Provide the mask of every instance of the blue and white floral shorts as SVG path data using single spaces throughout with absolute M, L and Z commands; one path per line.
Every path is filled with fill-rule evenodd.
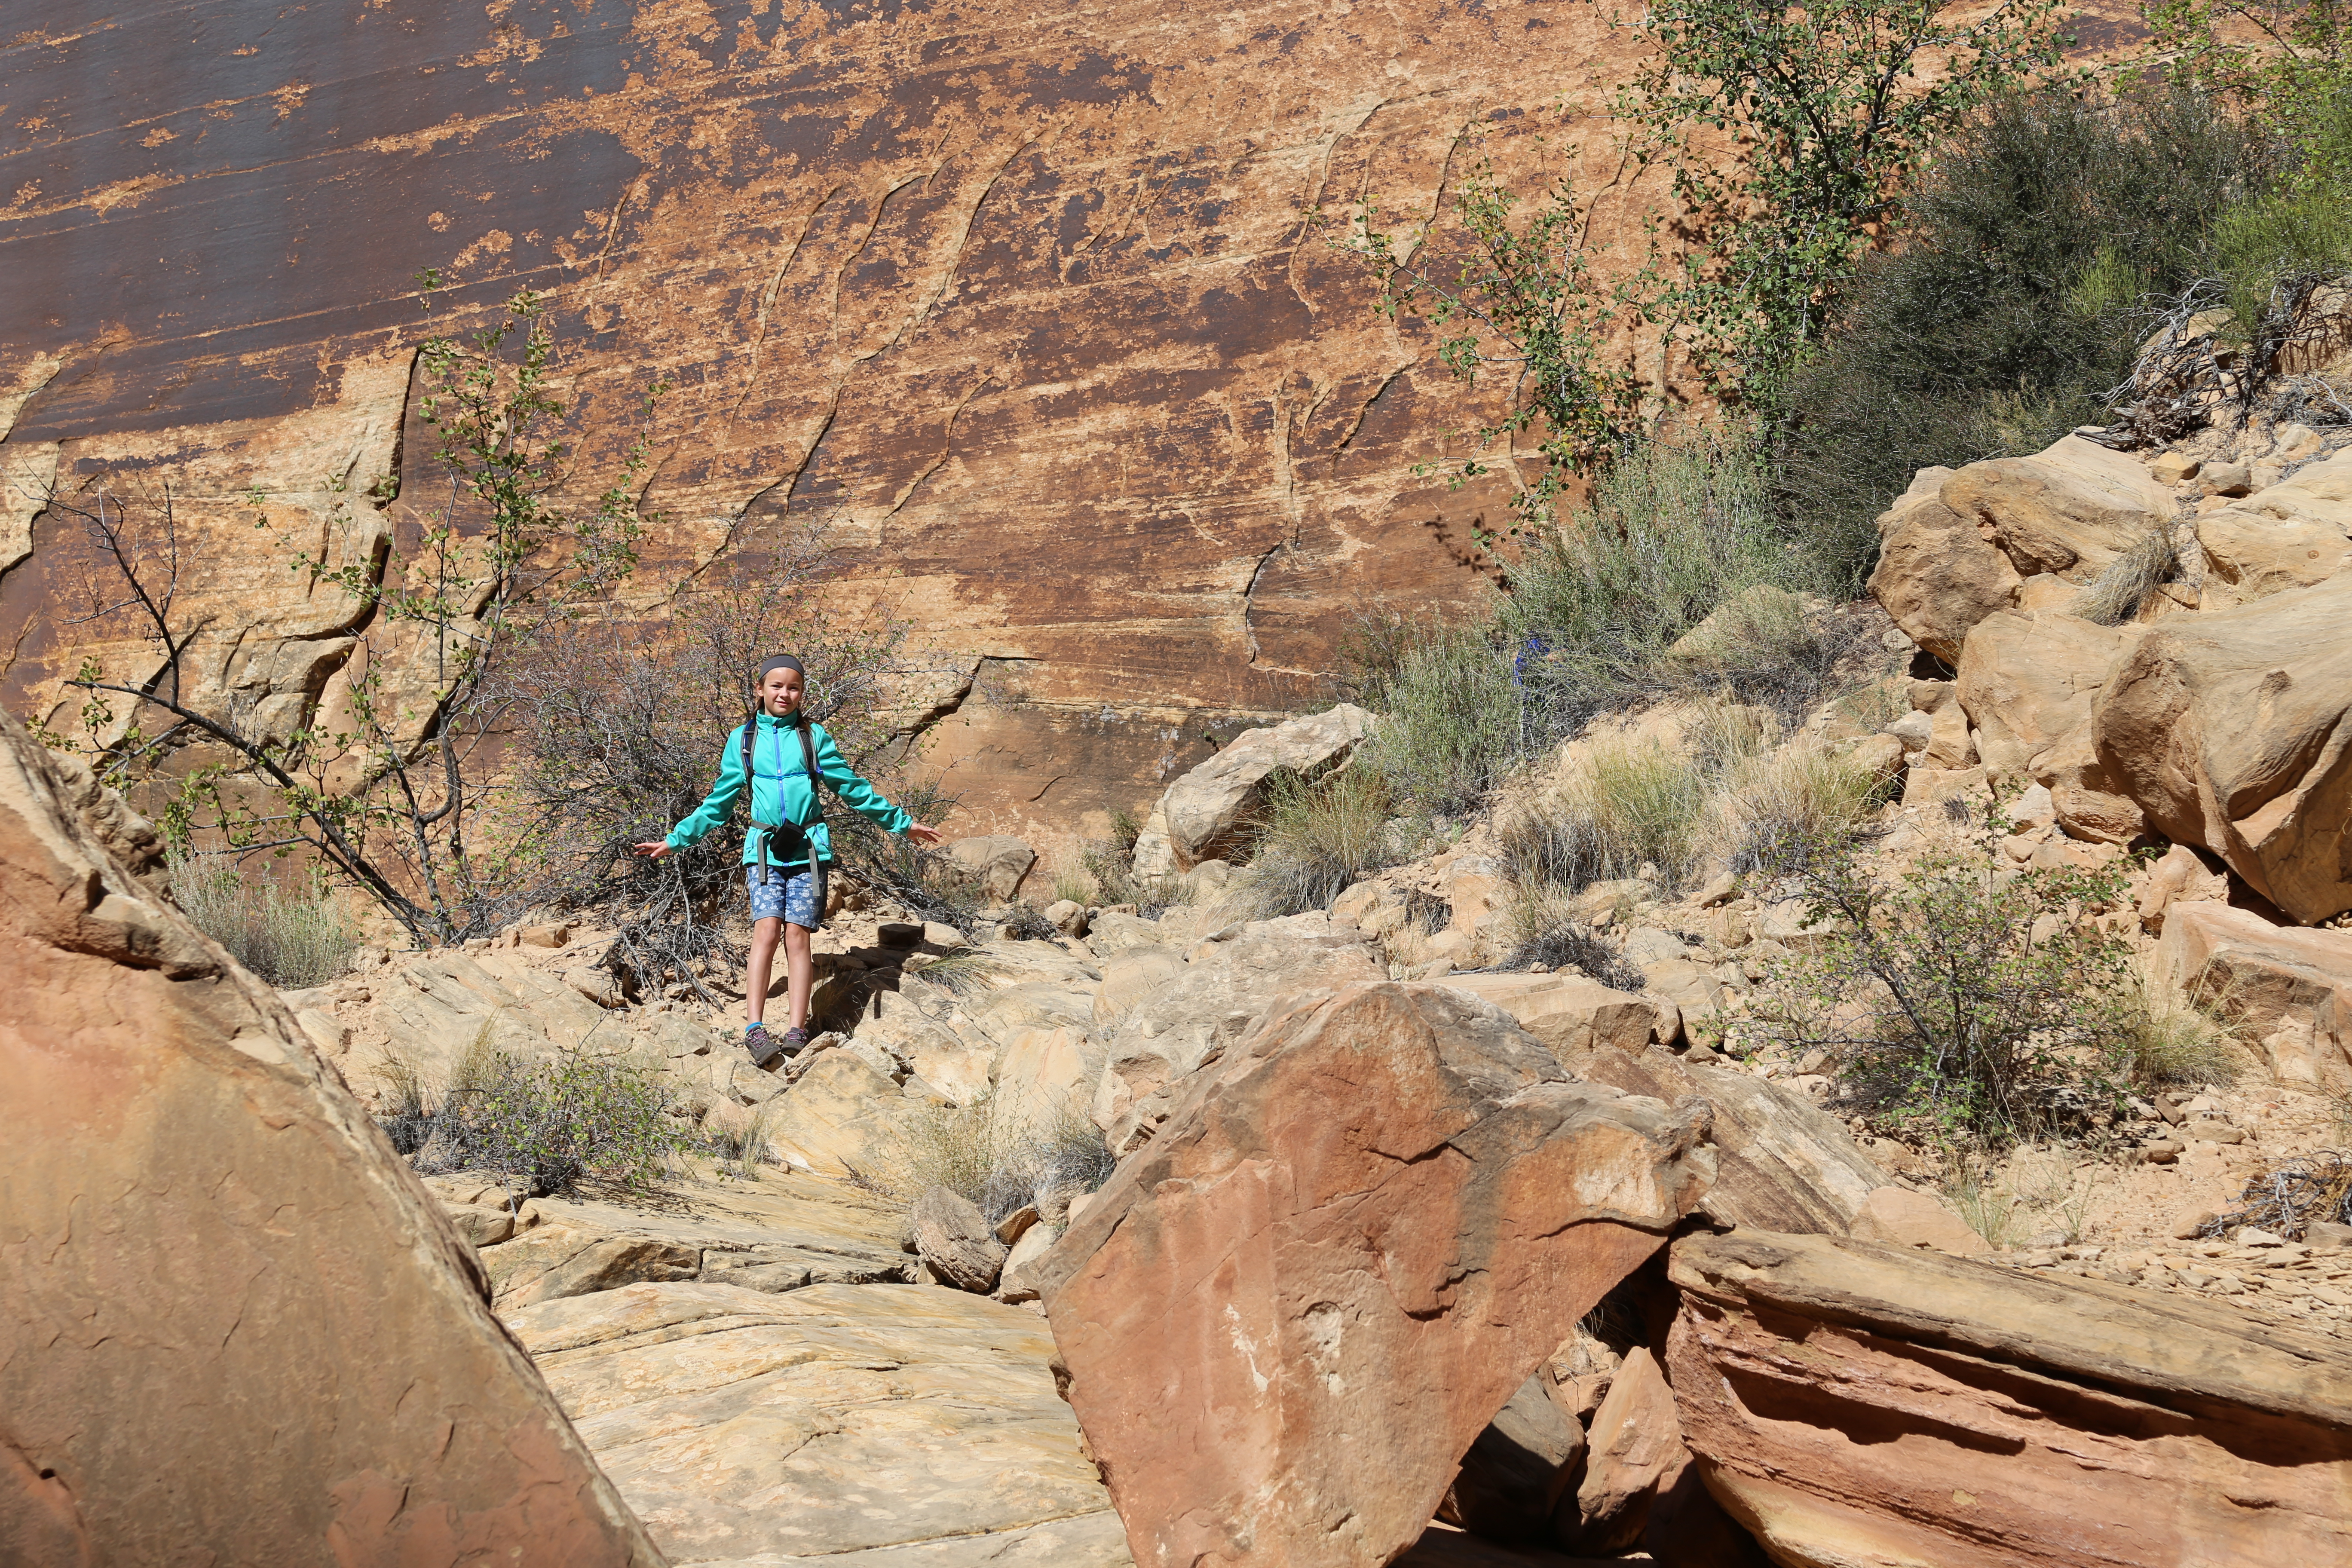
M 751 920 L 781 918 L 790 923 L 814 930 L 817 922 L 814 875 L 809 870 L 788 876 L 779 868 L 770 868 L 763 885 L 759 867 L 746 868 Z

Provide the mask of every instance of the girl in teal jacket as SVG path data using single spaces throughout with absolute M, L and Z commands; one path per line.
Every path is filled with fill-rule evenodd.
M 806 679 L 799 659 L 781 655 L 763 663 L 758 674 L 751 741 L 751 818 L 743 850 L 753 928 L 747 979 L 747 1047 L 755 1064 L 765 1067 L 780 1054 L 795 1055 L 804 1045 L 814 973 L 809 939 L 823 912 L 816 909 L 814 858 L 828 866 L 833 859 L 827 826 L 817 820 L 815 795 L 800 731 L 806 725 L 818 770 L 839 799 L 887 830 L 929 845 L 943 837 L 887 801 L 846 764 L 828 732 L 800 716 Z M 705 800 L 661 841 L 637 844 L 635 852 L 655 859 L 694 843 L 727 819 L 745 788 L 743 726 L 729 734 L 717 784 Z M 762 1019 L 779 935 L 786 950 L 789 1026 L 780 1043 L 765 1030 Z

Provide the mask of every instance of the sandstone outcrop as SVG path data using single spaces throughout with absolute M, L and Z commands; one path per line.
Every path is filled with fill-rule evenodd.
M 1081 1447 L 1076 1421 L 1055 1390 L 1052 1339 L 1034 1314 L 960 1291 L 907 1285 L 821 1286 L 782 1296 L 706 1284 L 642 1284 L 523 1309 L 509 1320 L 608 1473 L 673 1562 L 884 1568 L 912 1563 L 950 1568 L 1019 1562 L 1064 1568 L 1124 1568 L 1130 1561 L 1119 1521 Z
M 2313 585 L 2352 567 L 2352 452 L 2315 463 L 2232 505 L 2199 516 L 2195 527 L 2209 578 L 2231 585 L 2228 597 L 2252 599 L 2281 589 Z
M 2002 552 L 2023 580 L 2052 574 L 2079 587 L 2105 565 L 2172 520 L 2173 499 L 2139 459 L 2070 435 L 2030 458 L 1985 460 L 1958 469 L 1940 486 L 1939 498 L 1951 511 L 1978 521 L 1985 537 Z
M 2352 1472 L 2352 1358 L 2328 1342 L 2260 1328 L 2223 1310 L 2102 1282 L 2029 1277 L 1930 1251 L 1743 1231 L 1677 1240 L 1668 1271 L 1683 1296 L 1666 1355 L 1684 1437 L 1700 1459 L 1708 1489 L 1785 1568 L 1851 1568 L 1855 1563 L 1918 1563 L 1953 1568 L 2341 1561 L 2352 1549 L 2352 1519 L 2342 1506 Z
M 2238 607 L 2171 619 L 2147 629 L 2108 678 L 2093 704 L 2093 735 L 2098 765 L 2166 837 L 2213 851 L 2247 884 L 2298 921 L 2315 922 L 2352 907 L 2352 863 L 2347 863 L 2345 824 L 2352 818 L 2352 575 L 2311 587 L 2284 591 Z
M 74 807 L 75 793 L 14 719 L 0 713 L 0 963 L 16 994 L 0 1019 L 0 1111 L 16 1174 L 0 1188 L 0 1262 L 10 1306 L 0 1325 L 0 1409 L 10 1478 L 0 1503 L 5 1555 L 28 1564 L 182 1561 L 448 1563 L 470 1558 L 587 1564 L 655 1564 L 662 1561 L 536 1373 L 491 1316 L 474 1256 L 278 1000 L 112 856 Z
M 1231 927 L 1203 944 L 1180 975 L 1140 1000 L 1122 1017 L 1106 1043 L 1106 1058 L 1090 1103 L 1090 1114 L 1114 1153 L 1126 1154 L 1152 1135 L 1186 1092 L 1192 1076 L 1213 1062 L 1278 1004 L 1328 986 L 1382 977 L 1385 969 L 1352 929 L 1314 914 Z
M 1465 120 L 1506 110 L 1488 142 L 1515 184 L 1557 174 L 1560 148 L 1600 199 L 1590 245 L 1639 253 L 1641 216 L 1664 174 L 1620 180 L 1604 135 L 1520 136 L 1567 86 L 1622 81 L 1633 46 L 1591 13 L 1524 32 L 1514 19 L 1425 2 L 1391 13 L 1258 0 L 1213 29 L 1133 2 L 1094 12 L 1076 34 L 1061 8 L 992 13 L 984 34 L 925 6 L 693 11 L 630 0 L 595 20 L 437 11 L 429 26 L 298 12 L 255 38 L 168 51 L 170 69 L 113 72 L 99 35 L 66 29 L 21 65 L 12 88 L 42 184 L 0 216 L 10 276 L 40 281 L 0 300 L 0 563 L 21 521 L 32 559 L 0 578 L 0 626 L 25 625 L 71 572 L 68 526 L 17 515 L 18 481 L 117 467 L 175 481 L 189 611 L 221 628 L 196 647 L 206 687 L 283 710 L 345 680 L 355 605 L 289 581 L 288 537 L 347 536 L 354 563 L 431 503 L 436 471 L 411 371 L 425 331 L 462 331 L 519 285 L 555 289 L 589 493 L 634 430 L 636 389 L 666 374 L 639 592 L 650 602 L 715 558 L 743 563 L 809 523 L 851 568 L 835 603 L 891 602 L 938 637 L 937 672 L 903 711 L 932 731 L 979 828 L 1024 834 L 1134 806 L 1213 749 L 1201 734 L 1313 702 L 1347 611 L 1377 597 L 1467 603 L 1484 584 L 1472 527 L 1503 515 L 1499 479 L 1455 493 L 1409 470 L 1445 429 L 1500 409 L 1481 387 L 1465 405 L 1423 334 L 1376 315 L 1368 275 L 1299 221 L 1375 190 L 1393 213 L 1431 215 Z M 81 652 L 48 621 L 0 684 L 0 707 L 46 706 Z M 297 247 L 245 244 L 209 215 L 244 211 Z M 430 264 L 453 282 L 421 320 L 412 277 Z M 242 497 L 257 486 L 281 533 L 257 533 Z M 87 260 L 91 244 L 111 257 L 177 257 L 170 269 Z M 96 651 L 127 669 L 138 650 L 120 633 Z
M 2125 797 L 2095 752 L 2092 726 L 2093 705 L 2120 660 L 2143 634 L 2140 627 L 2106 627 L 2068 615 L 2047 611 L 2032 614 L 1998 612 L 1986 617 L 1969 633 L 1959 659 L 1956 695 L 1973 726 L 1973 746 L 1989 775 L 1996 781 L 2030 780 L 2049 788 L 2058 818 L 2081 837 L 2104 842 L 2126 843 L 2145 828 L 2138 805 Z
M 1446 989 L 1378 983 L 1299 1000 L 1227 1048 L 1149 1144 L 1125 1163 L 1046 1257 L 1045 1304 L 1070 1377 L 1069 1394 L 1141 1563 L 1385 1564 L 1418 1538 L 1475 1437 L 1601 1295 L 1654 1251 L 1713 1176 L 1701 1121 L 1604 1087 L 1567 1081 L 1549 1054 L 1496 1009 Z
M 1345 760 L 1370 731 L 1371 714 L 1344 702 L 1328 710 L 1244 732 L 1169 786 L 1155 805 L 1133 847 L 1132 863 L 1136 875 L 1150 879 L 1186 870 L 1245 847 L 1249 823 L 1263 797 L 1265 780 L 1278 770 L 1310 777 Z
M 2210 900 L 2169 910 L 2157 954 L 2161 966 L 2189 994 L 2224 1009 L 2242 1037 L 2253 1044 L 2273 1077 L 2280 1082 L 2341 1093 L 2352 1090 L 2352 932 L 2278 927 L 2252 912 Z
M 995 900 L 1005 901 L 1014 898 L 1038 858 L 1035 850 L 1022 838 L 1007 835 L 983 835 L 955 839 L 948 846 L 947 861 L 953 872 Z
M 2021 578 L 2004 553 L 1982 535 L 1976 520 L 1945 504 L 1940 492 L 1953 471 L 1941 467 L 1920 469 L 1908 489 L 1877 521 L 1882 551 L 1868 584 L 1870 592 L 1910 638 L 1948 666 L 1956 665 L 1969 631 L 1988 615 L 2013 606 Z
M 918 1197 L 912 1211 L 915 1238 L 921 1259 L 951 1286 L 983 1294 L 995 1287 L 1008 1251 L 973 1203 L 944 1187 L 933 1185 Z

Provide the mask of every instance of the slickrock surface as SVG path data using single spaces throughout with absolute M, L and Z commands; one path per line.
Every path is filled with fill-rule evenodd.
M 11 1172 L 0 1187 L 0 1559 L 40 1567 L 82 1563 L 451 1563 L 469 1558 L 564 1565 L 657 1564 L 661 1560 L 530 1365 L 490 1315 L 476 1259 L 276 996 L 181 918 L 76 812 L 66 783 L 13 718 L 0 712 L 0 965 L 15 994 L 0 1016 L 0 1114 Z
M 1055 1391 L 1052 1337 L 1035 1314 L 952 1289 L 902 1285 L 820 1286 L 782 1296 L 709 1284 L 643 1284 L 526 1308 L 509 1317 L 607 1471 L 675 1563 L 777 1564 L 822 1562 L 831 1568 L 961 1568 L 987 1563 L 1118 1568 L 1132 1562 L 1099 1478 L 1081 1452 L 1076 1422 Z
M 1684 1293 L 1667 1355 L 1685 1437 L 1705 1464 L 1709 1489 L 1784 1564 L 1832 1568 L 1860 1563 L 1933 1563 L 1947 1568 L 2184 1563 L 2339 1562 L 2352 1552 L 2352 1358 L 2333 1342 L 2263 1327 L 2215 1308 L 2094 1281 L 2027 1276 L 1927 1250 L 1743 1231 L 1676 1242 L 1669 1275 Z
M 1662 1235 L 1703 1195 L 1714 1169 L 1698 1124 L 1657 1101 L 1566 1080 L 1552 1057 L 1496 1008 L 1442 987 L 1363 984 L 1279 1011 L 1198 1078 L 1165 1126 L 1103 1187 L 1045 1259 L 1045 1302 L 1071 1378 L 1069 1394 L 1143 1564 L 1385 1564 L 1420 1536 L 1473 1439 L 1598 1299 L 1658 1247 Z

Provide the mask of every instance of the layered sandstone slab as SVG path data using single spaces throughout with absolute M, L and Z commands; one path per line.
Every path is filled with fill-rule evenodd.
M 74 809 L 68 785 L 13 719 L 0 713 L 0 964 L 13 993 L 0 1017 L 0 1113 L 10 1172 L 0 1186 L 0 1559 L 29 1565 L 150 1562 L 654 1564 L 661 1561 L 528 1361 L 490 1314 L 473 1255 L 269 989 L 236 966 L 120 860 Z
M 970 1568 L 1004 1563 L 1069 1568 L 1126 1568 L 1125 1537 L 1054 1383 L 1052 1338 L 1034 1314 L 955 1290 L 904 1285 L 818 1286 L 782 1296 L 708 1284 L 642 1284 L 524 1309 L 510 1319 L 604 1466 L 674 1563 L 824 1563 L 832 1568 Z
M 2107 1564 L 2338 1563 L 2352 1555 L 2352 1360 L 2336 1344 L 2258 1327 L 2224 1310 L 2087 1280 L 2032 1277 L 1926 1250 L 1744 1231 L 1677 1240 L 1668 1271 L 1684 1294 L 1666 1356 L 1683 1430 L 1713 1493 L 1786 1568 L 1929 1563 L 1944 1568 L 2094 1568 Z
M 1386 1564 L 1418 1539 L 1474 1439 L 1599 1298 L 1659 1247 L 1665 1232 L 1703 1196 L 1714 1169 L 1702 1115 L 1565 1078 L 1551 1056 L 1493 1006 L 1441 987 L 1370 983 L 1297 1001 L 1197 1074 L 1168 1122 L 1111 1179 L 1043 1261 L 1045 1305 L 1071 1378 L 1068 1394 L 1142 1564 Z

